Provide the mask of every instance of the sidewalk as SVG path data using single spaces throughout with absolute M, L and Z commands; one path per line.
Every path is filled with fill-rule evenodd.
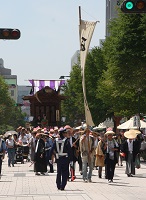
M 51 174 L 47 174 L 46 176 L 41 175 L 36 177 L 33 171 L 33 166 L 29 167 L 31 162 L 26 162 L 23 164 L 15 164 L 15 167 L 7 167 L 7 157 L 3 163 L 2 172 L 2 176 L 0 182 L 0 200 L 97 200 L 95 199 L 102 200 L 146 200 L 146 164 L 142 163 L 140 169 L 136 169 L 136 177 L 127 177 L 125 173 L 125 162 L 123 166 L 116 167 L 114 181 L 114 183 L 108 184 L 106 178 L 99 179 L 97 175 L 98 169 L 93 171 L 92 183 L 84 183 L 80 174 L 78 170 L 78 163 L 76 166 L 77 170 L 76 174 L 77 178 L 74 182 L 68 182 L 66 187 L 64 191 L 57 190 L 56 185 L 56 172 Z M 56 170 L 56 164 L 55 167 Z M 104 177 L 104 171 L 103 174 Z

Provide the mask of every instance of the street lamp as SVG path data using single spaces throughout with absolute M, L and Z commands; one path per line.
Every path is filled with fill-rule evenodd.
M 59 80 L 60 79 L 65 79 L 65 77 L 71 77 L 69 76 L 60 76 Z
M 138 114 L 140 118 L 140 97 L 142 90 L 143 89 L 139 88 L 135 91 L 137 91 L 138 97 Z
M 66 117 L 64 116 L 61 117 L 62 124 L 64 127 L 65 120 L 66 122 Z

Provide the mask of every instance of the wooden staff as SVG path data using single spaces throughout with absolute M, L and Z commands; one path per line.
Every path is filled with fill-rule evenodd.
M 35 165 L 35 161 L 31 162 L 32 163 L 28 166 L 31 167 L 34 163 Z
M 73 144 L 76 144 L 77 142 L 83 134 L 84 132 L 85 131 L 80 131 L 77 133 L 82 133 L 80 135 Z

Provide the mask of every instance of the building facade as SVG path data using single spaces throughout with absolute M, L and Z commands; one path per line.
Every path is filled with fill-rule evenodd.
M 117 2 L 120 2 L 116 0 L 106 0 L 106 37 L 110 35 L 108 28 L 108 26 L 111 19 L 112 21 L 112 19 L 117 17 L 117 9 L 118 7 Z
M 80 55 L 80 51 L 78 49 L 74 54 L 71 59 L 71 70 L 74 65 L 79 65 L 80 63 L 80 59 L 79 61 Z
M 4 62 L 2 58 L 0 58 L 0 74 L 4 79 L 5 81 L 8 85 L 10 97 L 17 103 L 17 76 L 15 75 L 11 75 L 11 69 L 5 68 L 4 67 Z
M 77 50 L 74 54 L 71 59 L 71 69 L 72 71 L 72 67 L 75 65 L 81 66 L 80 65 L 80 50 Z M 92 50 L 93 49 L 89 49 L 88 52 L 91 52 Z
M 31 88 L 33 87 L 29 86 L 18 86 L 18 94 L 17 101 L 18 105 L 22 106 L 21 107 L 21 111 L 24 113 L 26 113 L 28 118 L 30 117 L 30 105 L 29 101 L 26 100 L 25 102 L 23 99 L 24 96 L 29 96 L 30 94 Z

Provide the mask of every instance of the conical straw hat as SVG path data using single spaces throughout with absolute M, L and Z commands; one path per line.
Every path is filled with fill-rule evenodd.
M 136 134 L 135 130 L 129 130 L 128 132 L 127 130 L 124 134 L 125 137 L 129 139 L 133 139 L 137 137 L 137 132 Z

